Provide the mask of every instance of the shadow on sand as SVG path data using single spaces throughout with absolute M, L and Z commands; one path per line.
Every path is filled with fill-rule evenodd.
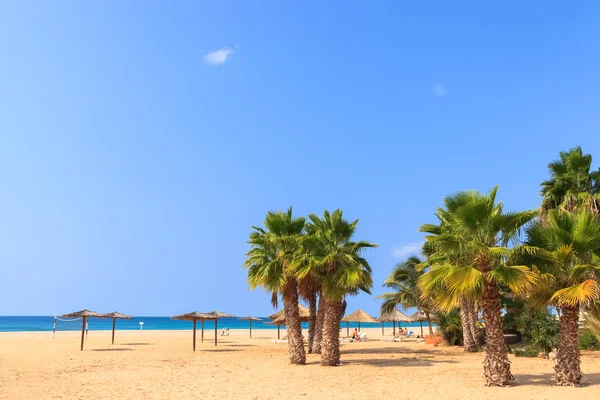
M 126 348 L 105 348 L 101 349 L 91 349 L 91 351 L 103 352 L 120 351 L 131 351 L 134 349 Z
M 515 381 L 513 382 L 515 386 L 527 385 L 538 386 L 554 386 L 554 380 L 553 382 L 554 374 L 552 373 L 534 374 L 521 374 L 515 375 Z M 600 385 L 600 373 L 592 373 L 586 375 L 584 371 L 581 383 L 584 386 Z
M 122 345 L 129 346 L 140 346 L 153 345 L 150 343 L 122 343 Z

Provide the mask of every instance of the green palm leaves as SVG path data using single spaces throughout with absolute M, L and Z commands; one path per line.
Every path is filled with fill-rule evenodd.
M 553 304 L 559 307 L 566 306 L 587 306 L 600 298 L 600 286 L 598 282 L 600 271 L 600 260 L 597 255 L 600 248 L 600 220 L 587 210 L 574 213 L 558 209 L 549 211 L 545 222 L 540 221 L 527 228 L 527 241 L 515 250 L 524 253 L 523 257 L 529 263 L 535 266 L 534 270 L 541 283 L 532 288 L 531 295 L 537 305 Z
M 440 225 L 429 224 L 421 226 L 420 231 L 427 233 L 424 249 L 430 255 L 429 259 L 432 264 L 427 273 L 419 281 L 424 296 L 432 296 L 438 292 L 438 307 L 449 309 L 454 308 L 460 297 L 476 299 L 480 296 L 485 279 L 498 285 L 505 285 L 518 294 L 524 294 L 535 280 L 535 276 L 526 266 L 512 266 L 508 265 L 512 252 L 505 246 L 515 241 L 523 226 L 534 218 L 538 213 L 534 210 L 517 213 L 513 212 L 505 213 L 501 202 L 496 203 L 497 186 L 486 195 L 475 191 L 461 192 L 447 196 L 444 200 L 445 207 L 438 209 L 436 214 Z
M 254 227 L 249 239 L 250 249 L 247 253 L 244 265 L 248 270 L 248 281 L 252 289 L 260 286 L 271 292 L 279 292 L 287 282 L 289 275 L 294 273 L 290 266 L 302 236 L 306 222 L 305 218 L 293 218 L 291 206 L 286 212 L 268 212 L 264 220 L 264 228 Z

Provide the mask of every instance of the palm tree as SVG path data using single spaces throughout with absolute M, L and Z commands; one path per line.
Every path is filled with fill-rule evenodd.
M 397 264 L 395 268 L 384 282 L 384 287 L 394 290 L 377 297 L 384 300 L 381 306 L 381 314 L 391 313 L 398 305 L 405 309 L 416 307 L 425 314 L 427 321 L 430 335 L 433 335 L 433 331 L 430 316 L 433 308 L 433 304 L 429 298 L 423 297 L 421 291 L 418 286 L 418 280 L 423 273 L 424 267 L 424 261 L 415 256 L 411 256 L 405 261 Z
M 582 148 L 578 146 L 567 151 L 560 152 L 560 158 L 547 165 L 551 176 L 549 180 L 542 182 L 541 187 L 541 194 L 543 198 L 541 209 L 544 217 L 548 210 L 561 207 L 569 211 L 573 211 L 582 208 L 587 208 L 597 214 L 600 212 L 600 198 L 597 196 L 600 192 L 600 170 L 590 172 L 592 160 L 591 154 L 583 154 Z
M 351 222 L 344 220 L 342 210 L 337 209 L 332 213 L 325 211 L 322 219 L 314 214 L 309 215 L 310 222 L 307 227 L 307 237 L 304 245 L 311 250 L 296 258 L 295 266 L 298 277 L 302 278 L 309 274 L 318 277 L 321 284 L 321 295 L 319 313 L 323 312 L 323 319 L 321 347 L 321 364 L 325 366 L 333 366 L 338 365 L 340 360 L 339 339 L 340 324 L 345 308 L 345 297 L 357 293 L 361 290 L 368 293 L 372 285 L 371 269 L 367 261 L 362 255 L 364 249 L 376 247 L 374 244 L 362 241 L 356 242 L 351 241 L 355 233 L 358 220 Z
M 284 311 L 288 336 L 288 347 L 291 364 L 305 364 L 306 358 L 303 341 L 298 304 L 299 299 L 298 290 L 298 281 L 290 266 L 305 226 L 305 218 L 293 218 L 291 206 L 286 213 L 268 211 L 264 223 L 264 228 L 254 227 L 249 240 L 251 248 L 246 254 L 247 258 L 244 265 L 248 270 L 248 280 L 252 289 L 260 286 L 274 295 L 275 301 L 277 293 L 281 294 L 284 306 Z
M 510 251 L 506 246 L 517 237 L 522 227 L 538 215 L 536 210 L 514 213 L 504 213 L 502 202 L 496 203 L 497 186 L 486 195 L 476 191 L 465 191 L 447 196 L 444 200 L 445 209 L 438 209 L 438 216 L 442 221 L 440 235 L 425 236 L 436 253 L 446 256 L 447 263 L 434 264 L 420 279 L 420 286 L 425 296 L 438 291 L 443 291 L 451 301 L 445 303 L 449 310 L 460 297 L 477 298 L 483 311 L 486 339 L 486 350 L 484 362 L 484 373 L 487 386 L 508 386 L 512 378 L 504 337 L 499 288 L 500 284 L 507 286 L 515 294 L 523 294 L 533 282 L 533 277 L 528 266 L 507 266 L 506 261 Z
M 578 325 L 580 309 L 591 305 L 600 298 L 600 257 L 600 220 L 586 209 L 575 213 L 560 210 L 548 211 L 547 222 L 533 224 L 526 230 L 527 239 L 524 245 L 518 248 L 525 251 L 539 278 L 539 283 L 533 287 L 530 299 L 534 305 L 544 307 L 550 304 L 560 309 L 560 329 L 558 350 L 556 355 L 555 376 L 557 384 L 579 386 L 581 381 L 580 356 L 578 346 Z
M 465 294 L 457 298 L 453 296 L 445 296 L 444 290 L 429 294 L 429 301 L 435 304 L 440 303 L 444 304 L 442 308 L 448 309 L 452 306 L 460 309 L 460 321 L 462 326 L 463 344 L 464 350 L 468 352 L 477 352 L 479 345 L 479 331 L 477 327 L 478 315 L 475 298 Z M 441 253 L 435 253 L 435 246 L 432 245 L 433 241 L 424 243 L 422 250 L 423 254 L 428 257 L 428 264 L 450 264 L 457 265 L 464 261 L 462 258 Z M 441 235 L 442 229 L 442 219 L 437 213 L 436 215 L 440 221 L 439 225 L 429 224 L 422 225 L 419 230 L 422 232 L 437 236 Z

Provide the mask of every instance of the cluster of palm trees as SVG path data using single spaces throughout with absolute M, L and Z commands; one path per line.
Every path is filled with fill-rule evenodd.
M 590 171 L 592 158 L 577 147 L 560 154 L 560 159 L 549 164 L 551 178 L 541 184 L 543 201 L 539 209 L 517 212 L 506 212 L 502 203 L 496 200 L 498 186 L 487 193 L 464 191 L 444 197 L 444 206 L 435 211 L 436 223 L 422 225 L 419 230 L 426 234 L 422 251 L 423 259 L 414 257 L 398 265 L 383 285 L 394 291 L 383 295 L 382 314 L 398 306 L 419 308 L 429 319 L 431 313 L 460 309 L 465 351 L 477 351 L 479 346 L 478 311 L 482 311 L 485 336 L 484 374 L 487 386 L 508 386 L 513 379 L 504 336 L 501 296 L 521 297 L 536 307 L 556 307 L 560 317 L 560 332 L 555 367 L 555 382 L 560 385 L 579 385 L 581 380 L 580 357 L 578 346 L 578 323 L 581 310 L 600 314 L 600 171 Z M 376 247 L 372 242 L 352 241 L 358 221 L 344 221 L 342 211 L 324 212 L 323 217 L 312 214 L 307 219 L 293 217 L 291 208 L 286 212 L 268 212 L 263 227 L 253 227 L 245 265 L 251 288 L 261 287 L 272 293 L 274 305 L 282 297 L 288 334 L 290 361 L 294 364 L 304 364 L 306 359 L 298 309 L 299 296 L 310 304 L 308 351 L 321 354 L 321 365 L 338 365 L 340 360 L 339 337 L 340 322 L 345 310 L 345 297 L 363 291 L 369 293 L 372 286 L 371 268 L 363 255 L 365 249 Z
M 435 213 L 438 223 L 421 226 L 420 230 L 426 234 L 422 252 L 426 259 L 412 258 L 396 267 L 384 285 L 395 290 L 380 297 L 384 299 L 382 311 L 392 308 L 399 304 L 405 307 L 417 306 L 428 311 L 446 311 L 460 307 L 465 351 L 476 351 L 478 347 L 478 335 L 476 325 L 478 310 L 482 310 L 485 333 L 485 345 L 484 373 L 487 386 L 507 386 L 513 378 L 504 337 L 501 295 L 520 297 L 537 307 L 556 307 L 560 316 L 560 330 L 555 367 L 555 380 L 558 385 L 579 385 L 581 380 L 580 357 L 578 346 L 578 325 L 580 310 L 598 313 L 600 298 L 600 220 L 598 214 L 600 202 L 600 171 L 590 171 L 592 158 L 579 147 L 560 153 L 560 159 L 549 164 L 551 178 L 541 184 L 543 201 L 539 209 L 520 212 L 506 212 L 501 202 L 496 201 L 497 186 L 486 194 L 475 191 L 465 191 L 447 196 L 444 200 L 444 206 Z
M 339 209 L 332 212 L 325 211 L 322 218 L 312 213 L 307 218 L 293 216 L 291 207 L 285 212 L 268 212 L 264 220 L 263 227 L 254 227 L 249 239 L 251 249 L 247 252 L 245 264 L 251 288 L 261 287 L 271 293 L 274 305 L 282 298 L 287 331 L 289 355 L 291 364 L 304 364 L 306 359 L 299 312 L 299 298 L 303 297 L 309 304 L 310 316 L 309 325 L 308 352 L 321 354 L 321 365 L 334 366 L 340 364 L 339 328 L 345 309 L 345 297 L 363 291 L 369 293 L 372 286 L 372 270 L 363 255 L 365 249 L 377 247 L 366 241 L 352 241 L 359 221 L 349 222 L 343 218 L 343 212 Z

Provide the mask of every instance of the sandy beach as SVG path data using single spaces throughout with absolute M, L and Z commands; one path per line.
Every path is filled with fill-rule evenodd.
M 553 362 L 549 360 L 511 357 L 513 372 L 517 378 L 513 388 L 487 388 L 483 386 L 482 367 L 483 353 L 465 354 L 460 348 L 436 347 L 412 340 L 401 343 L 380 342 L 381 330 L 371 328 L 369 343 L 345 343 L 342 348 L 342 366 L 325 368 L 319 365 L 319 355 L 308 355 L 306 366 L 291 366 L 287 360 L 287 346 L 269 344 L 269 339 L 276 338 L 276 330 L 255 330 L 251 340 L 246 330 L 232 331 L 230 337 L 219 337 L 218 347 L 214 346 L 212 332 L 206 332 L 204 343 L 198 343 L 196 353 L 192 352 L 192 331 L 146 331 L 142 335 L 135 331 L 116 331 L 116 345 L 110 345 L 110 331 L 90 331 L 85 351 L 79 352 L 79 332 L 60 332 L 52 339 L 52 333 L 0 333 L 0 399 L 182 399 L 193 398 L 278 399 L 282 398 L 297 399 L 317 398 L 338 399 L 514 399 L 556 399 L 593 397 L 600 393 L 600 353 L 584 353 L 582 360 L 585 387 L 581 388 L 552 387 L 551 379 Z

